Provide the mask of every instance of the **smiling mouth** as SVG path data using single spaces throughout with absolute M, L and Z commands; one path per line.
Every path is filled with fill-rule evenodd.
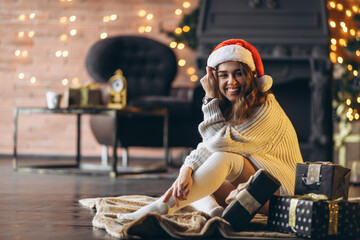
M 239 87 L 233 88 L 235 87 L 233 87 L 225 89 L 230 93 L 238 93 L 239 91 Z

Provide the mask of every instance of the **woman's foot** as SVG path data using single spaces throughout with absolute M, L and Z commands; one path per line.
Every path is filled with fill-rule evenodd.
M 162 198 L 160 198 L 154 202 L 141 208 L 136 211 L 132 213 L 121 213 L 117 214 L 117 218 L 120 219 L 137 219 L 148 213 L 152 212 L 157 213 L 161 215 L 167 214 L 169 212 L 169 208 L 174 206 L 175 202 L 172 197 L 168 200 L 168 201 L 164 203 Z
M 209 213 L 209 215 L 212 217 L 222 217 L 223 211 L 224 213 L 224 208 L 221 206 L 220 206 L 213 208 Z

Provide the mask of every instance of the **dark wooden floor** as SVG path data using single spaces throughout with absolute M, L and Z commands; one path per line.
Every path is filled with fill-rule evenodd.
M 174 180 L 177 173 L 177 168 L 171 168 L 169 172 L 165 174 L 152 174 L 123 177 L 112 179 L 107 176 L 62 175 L 54 174 L 20 173 L 12 170 L 11 158 L 0 158 L 0 239 L 33 239 L 37 240 L 48 239 L 115 239 L 108 235 L 105 231 L 92 227 L 92 219 L 94 215 L 94 211 L 85 208 L 79 205 L 78 200 L 84 198 L 114 196 L 136 194 L 142 194 L 152 196 L 160 196 L 171 184 Z M 351 196 L 360 196 L 360 189 L 352 187 Z
M 113 239 L 104 231 L 92 227 L 92 220 L 94 212 L 79 205 L 78 200 L 84 198 L 113 196 L 137 194 L 142 194 L 152 196 L 160 196 L 171 185 L 176 175 L 177 169 L 172 169 L 168 174 L 160 174 L 161 178 L 156 174 L 122 177 L 116 179 L 112 179 L 106 174 L 102 176 L 76 175 L 41 174 L 33 173 L 21 173 L 12 171 L 12 163 L 10 158 L 0 158 L 0 239 L 33 239 L 37 240 L 46 239 Z

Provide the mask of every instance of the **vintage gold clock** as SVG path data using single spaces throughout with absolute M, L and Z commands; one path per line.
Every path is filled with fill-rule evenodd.
M 110 108 L 122 109 L 126 107 L 127 103 L 127 83 L 126 79 L 123 74 L 122 70 L 118 69 L 117 68 L 114 75 L 110 78 L 108 82 L 109 86 L 109 101 L 107 106 Z

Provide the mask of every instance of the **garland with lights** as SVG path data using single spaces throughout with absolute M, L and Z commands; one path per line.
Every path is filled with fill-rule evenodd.
M 351 1 L 335 0 L 331 0 L 327 2 L 330 33 L 331 37 L 330 42 L 330 52 L 329 56 L 331 61 L 334 65 L 333 74 L 334 79 L 333 90 L 333 101 L 334 117 L 337 122 L 336 126 L 339 128 L 333 134 L 334 146 L 338 153 L 338 162 L 340 165 L 347 166 L 346 147 L 346 143 L 360 143 L 360 134 L 352 132 L 352 121 L 360 119 L 360 85 L 359 70 L 360 44 L 359 40 L 360 35 L 360 31 L 358 22 L 360 18 L 360 10 L 359 5 Z
M 337 110 L 338 120 L 345 119 L 346 115 L 347 120 L 351 121 L 355 120 L 359 120 L 360 116 L 360 74 L 359 76 L 360 67 L 359 60 L 357 59 L 360 55 L 360 36 L 353 38 L 348 41 L 345 47 L 346 51 L 350 56 L 341 62 L 334 65 L 334 102 L 334 106 Z M 360 23 L 360 14 L 355 14 L 352 18 Z
M 192 12 L 188 14 L 184 14 L 184 15 L 177 29 L 182 29 L 182 31 L 168 32 L 166 32 L 169 37 L 173 38 L 175 42 L 184 43 L 186 43 L 191 49 L 196 50 L 197 44 L 196 30 L 198 21 L 199 9 L 200 8 L 195 8 Z

